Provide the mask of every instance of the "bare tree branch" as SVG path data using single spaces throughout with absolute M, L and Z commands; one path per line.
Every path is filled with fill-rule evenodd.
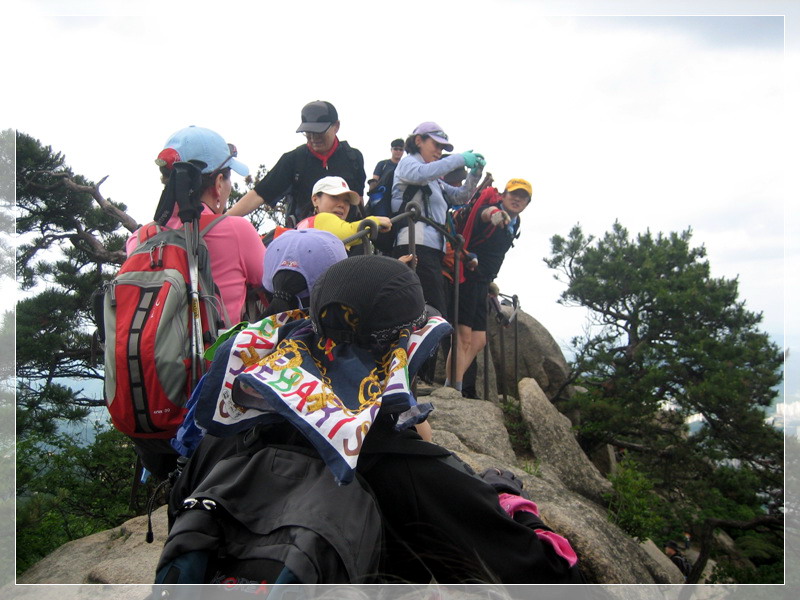
M 93 258 L 100 262 L 121 265 L 124 261 L 126 257 L 126 253 L 122 250 L 116 251 L 110 251 L 93 235 L 85 230 L 80 223 L 76 223 L 76 231 L 77 235 L 70 237 L 73 244 L 77 246 L 76 240 L 83 240 L 88 246 L 88 248 L 84 248 Z
M 662 457 L 669 457 L 674 453 L 675 447 L 673 446 L 668 446 L 660 450 L 639 444 L 638 444 L 617 439 L 610 439 L 609 444 L 625 449 L 646 454 L 656 455 Z
M 62 185 L 73 191 L 89 194 L 98 204 L 105 213 L 113 217 L 121 223 L 128 231 L 132 232 L 139 228 L 139 224 L 126 213 L 115 206 L 110 201 L 106 200 L 100 191 L 100 186 L 104 183 L 108 176 L 103 177 L 98 183 L 92 186 L 83 185 L 79 184 L 73 180 L 71 174 L 66 172 L 37 171 L 33 174 L 40 175 L 47 175 L 55 178 L 59 181 L 50 185 L 46 185 L 35 182 L 30 179 L 26 180 L 26 185 L 44 191 L 52 191 Z
M 103 177 L 98 183 L 93 186 L 87 186 L 78 184 L 67 176 L 62 179 L 64 185 L 68 188 L 74 191 L 86 193 L 92 196 L 104 212 L 117 219 L 128 231 L 133 232 L 139 227 L 138 223 L 123 211 L 119 209 L 107 200 L 104 197 L 100 192 L 100 186 L 104 183 L 108 176 Z

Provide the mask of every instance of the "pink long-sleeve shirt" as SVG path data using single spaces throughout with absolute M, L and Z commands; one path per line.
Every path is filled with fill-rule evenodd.
M 220 291 L 221 299 L 233 324 L 241 319 L 245 301 L 247 285 L 261 286 L 265 248 L 259 234 L 248 220 L 242 217 L 228 216 L 215 225 L 204 237 L 209 251 L 212 278 Z M 137 229 L 126 242 L 126 251 L 129 256 L 138 244 Z M 170 228 L 178 229 L 182 227 L 176 208 L 166 225 Z M 203 205 L 203 214 L 214 214 L 209 208 Z

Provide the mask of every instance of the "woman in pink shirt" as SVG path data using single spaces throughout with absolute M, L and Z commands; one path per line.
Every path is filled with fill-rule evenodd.
M 242 318 L 246 295 L 247 285 L 260 286 L 263 272 L 263 260 L 265 248 L 258 233 L 250 222 L 242 217 L 226 216 L 204 235 L 209 253 L 212 277 L 220 292 L 221 298 L 233 325 Z M 202 169 L 202 186 L 200 198 L 203 215 L 222 214 L 231 192 L 231 169 L 245 177 L 249 172 L 248 168 L 236 158 L 237 153 L 235 147 L 226 143 L 220 135 L 208 129 L 191 126 L 172 134 L 157 158 L 155 163 L 160 167 L 163 181 L 167 181 L 175 162 L 191 162 Z M 182 226 L 176 205 L 166 223 L 166 227 L 178 229 Z M 139 243 L 137 230 L 127 241 L 126 250 L 129 255 Z

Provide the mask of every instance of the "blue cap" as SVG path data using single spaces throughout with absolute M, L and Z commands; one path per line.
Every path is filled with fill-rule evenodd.
M 162 167 L 166 166 L 171 169 L 174 162 L 180 161 L 184 162 L 197 161 L 202 163 L 202 173 L 210 173 L 229 167 L 241 176 L 248 176 L 249 168 L 236 158 L 238 153 L 235 146 L 231 144 L 227 144 L 221 136 L 212 130 L 194 126 L 190 126 L 174 133 L 168 140 L 156 160 L 156 164 Z
M 275 292 L 272 280 L 275 273 L 281 270 L 291 270 L 301 273 L 307 282 L 307 290 L 303 297 L 307 297 L 319 277 L 332 265 L 348 257 L 343 242 L 330 232 L 316 229 L 305 229 L 303 230 L 289 230 L 283 233 L 273 240 L 267 247 L 264 258 L 264 268 L 262 282 L 265 289 L 271 293 Z

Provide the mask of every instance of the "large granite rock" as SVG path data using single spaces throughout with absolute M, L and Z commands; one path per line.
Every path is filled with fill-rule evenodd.
M 450 432 L 458 436 L 465 446 L 475 452 L 488 455 L 506 462 L 514 462 L 515 456 L 503 420 L 502 410 L 496 405 L 485 401 L 462 398 L 461 393 L 452 388 L 439 388 L 428 399 L 436 408 L 429 419 L 432 428 Z
M 167 536 L 167 506 L 162 506 L 152 514 L 154 541 L 149 545 L 145 540 L 147 529 L 147 516 L 136 517 L 115 528 L 88 536 L 65 544 L 37 563 L 18 578 L 16 583 L 48 583 L 71 584 L 91 583 L 98 584 L 148 584 L 153 582 L 157 563 Z
M 559 346 L 544 326 L 531 316 L 521 310 L 517 312 L 518 327 L 512 322 L 507 328 L 500 325 L 493 319 L 489 319 L 487 334 L 498 379 L 498 389 L 500 389 L 500 379 L 503 378 L 510 394 L 516 396 L 517 382 L 524 378 L 534 378 L 551 401 L 564 397 L 569 392 L 565 387 L 569 374 L 567 362 Z M 515 377 L 515 346 L 518 354 L 517 365 L 519 373 Z M 517 337 L 515 344 L 515 330 Z
M 529 378 L 521 380 L 519 386 L 521 413 L 530 433 L 531 448 L 537 458 L 555 470 L 560 480 L 567 488 L 584 496 L 599 504 L 607 504 L 602 495 L 612 492 L 612 487 L 609 481 L 602 476 L 580 447 L 571 428 L 570 420 L 556 409 L 534 379 Z
M 464 399 L 452 389 L 439 388 L 428 398 L 437 408 L 431 419 L 434 441 L 454 451 L 478 472 L 490 467 L 497 467 L 514 471 L 523 481 L 527 492 L 539 506 L 543 520 L 551 527 L 569 539 L 580 558 L 583 571 L 590 582 L 608 584 L 631 583 L 674 583 L 674 574 L 607 519 L 606 511 L 590 498 L 603 487 L 598 484 L 588 485 L 592 477 L 584 474 L 585 481 L 581 484 L 564 472 L 565 453 L 538 452 L 536 464 L 518 461 L 511 447 L 501 410 L 492 402 Z M 166 506 L 154 512 L 155 543 L 145 544 L 146 517 L 138 517 L 114 529 L 71 542 L 45 558 L 19 578 L 19 583 L 151 583 L 161 548 L 166 538 Z M 572 439 L 569 430 L 562 427 L 564 418 L 542 411 L 542 417 L 558 436 L 557 445 L 571 445 L 564 439 Z M 546 402 L 543 393 L 526 391 L 536 382 L 523 382 L 524 397 L 541 396 L 538 402 Z M 574 470 L 584 471 L 577 456 L 570 456 Z M 575 490 L 587 488 L 589 498 Z

